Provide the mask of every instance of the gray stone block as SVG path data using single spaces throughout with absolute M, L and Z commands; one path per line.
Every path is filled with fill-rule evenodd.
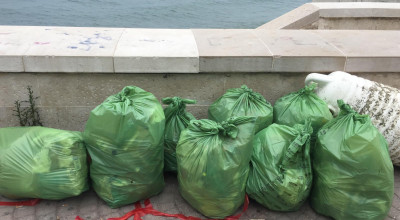
M 39 91 L 37 82 L 35 74 L 15 73 L 0 73 L 0 107 L 13 107 L 16 100 L 28 100 L 27 86 L 31 86 L 35 96 L 41 96 Z M 41 104 L 39 99 L 38 104 Z
M 1 219 L 4 220 L 13 220 L 15 219 L 11 216 L 13 215 L 9 215 L 5 216 L 2 216 Z
M 121 91 L 123 87 L 130 85 L 134 85 L 153 93 L 159 99 L 169 96 L 181 96 L 183 97 L 197 99 L 199 104 L 209 103 L 213 98 L 214 93 L 222 90 L 223 81 L 219 75 L 209 74 L 140 74 L 116 74 L 112 75 L 104 74 L 59 74 L 38 74 L 38 80 L 41 92 L 47 95 L 40 96 L 43 106 L 58 106 L 62 107 L 69 106 L 95 106 L 100 104 L 109 96 Z
M 244 84 L 255 91 L 261 94 L 272 104 L 278 99 L 283 96 L 291 92 L 293 92 L 303 87 L 304 87 L 304 80 L 307 74 L 291 73 L 282 74 L 268 73 L 260 73 L 258 74 L 231 74 L 226 77 L 225 91 L 231 88 L 238 88 Z
M 35 206 L 36 212 L 35 214 L 38 216 L 55 216 L 57 208 L 57 203 L 56 203 L 52 201 L 46 200 L 41 202 Z
M 308 73 L 227 73 L 179 74 L 50 74 L 46 73 L 36 74 L 14 74 L 0 73 L 0 91 L 6 94 L 1 96 L 3 106 L 0 105 L 0 127 L 20 126 L 17 117 L 13 115 L 13 100 L 25 96 L 18 89 L 24 89 L 28 83 L 35 82 L 34 92 L 39 96 L 38 103 L 40 115 L 45 126 L 60 129 L 83 131 L 91 110 L 101 103 L 109 96 L 115 94 L 128 85 L 136 85 L 152 93 L 160 100 L 165 97 L 179 96 L 185 98 L 196 99 L 197 103 L 193 105 L 188 105 L 187 109 L 199 119 L 207 118 L 208 106 L 225 93 L 229 88 L 237 88 L 244 84 L 255 91 L 260 93 L 272 104 L 281 97 L 304 87 L 304 79 Z M 396 73 L 358 73 L 359 76 L 381 83 L 400 88 L 400 75 Z M 14 98 L 7 97 L 8 95 Z
M 0 206 L 0 219 L 2 219 L 8 216 L 11 216 L 12 218 L 15 208 L 15 206 Z M 1 195 L 0 198 L 1 199 L 2 199 Z M 0 201 L 4 201 L 2 200 L 0 200 Z
M 209 105 L 188 105 L 186 110 L 193 114 L 196 118 L 197 119 L 207 119 L 208 117 L 208 111 Z
M 33 214 L 32 216 L 28 216 L 18 217 L 14 217 L 13 220 L 36 220 L 35 216 Z
M 14 211 L 14 218 L 20 218 L 24 217 L 33 216 L 35 213 L 35 207 L 29 206 L 25 206 L 21 207 L 17 207 Z
M 35 215 L 36 219 L 37 220 L 58 220 L 55 212 L 53 212 L 46 214 L 42 215 L 38 215 L 38 214 Z M 73 220 L 72 218 L 71 220 Z
M 45 200 L 34 207 L 25 207 L 17 208 L 13 206 L 9 207 L 5 206 L 0 206 L 0 220 L 30 219 L 35 220 L 73 220 L 78 215 L 86 220 L 101 219 L 105 220 L 112 217 L 120 217 L 134 209 L 134 205 L 132 204 L 116 209 L 111 209 L 92 191 L 87 191 L 80 196 L 58 201 L 53 201 Z M 178 182 L 174 174 L 165 174 L 166 187 L 162 193 L 150 199 L 154 208 L 162 212 L 174 214 L 180 213 L 189 216 L 205 218 L 187 203 L 180 195 L 178 189 Z M 241 219 L 296 219 L 301 220 L 305 219 L 320 220 L 325 220 L 330 219 L 314 212 L 307 201 L 297 212 L 276 212 L 267 209 L 250 198 L 250 204 L 248 210 L 242 215 Z M 395 194 L 393 200 L 392 207 L 386 219 L 396 219 L 400 218 L 400 182 L 400 168 L 395 167 Z M 158 217 L 147 215 L 142 219 L 166 219 L 163 217 Z M 241 206 L 236 213 L 240 213 L 242 209 Z M 0 201 L 6 201 L 6 199 L 0 197 Z M 15 213 L 13 218 L 14 209 Z M 51 211 L 45 209 L 50 209 Z

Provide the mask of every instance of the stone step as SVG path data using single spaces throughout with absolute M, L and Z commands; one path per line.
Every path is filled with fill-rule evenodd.
M 278 30 L 256 29 L 182 29 L 178 30 L 158 29 L 58 27 L 40 27 L 0 26 L 0 72 L 28 72 L 37 73 L 41 72 L 74 73 L 200 73 L 233 72 L 329 72 L 340 70 L 355 72 L 400 72 L 400 31 L 358 30 Z

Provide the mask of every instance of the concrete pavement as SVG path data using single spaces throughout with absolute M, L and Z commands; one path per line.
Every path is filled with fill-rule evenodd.
M 120 217 L 135 208 L 133 204 L 117 209 L 111 209 L 99 198 L 93 190 L 89 190 L 80 196 L 58 201 L 43 200 L 37 205 L 33 207 L 14 207 L 0 206 L 0 220 L 74 220 L 78 215 L 85 220 L 105 220 L 112 217 Z M 178 182 L 175 176 L 171 174 L 165 174 L 166 187 L 163 192 L 157 196 L 151 198 L 151 202 L 156 210 L 163 212 L 174 214 L 180 213 L 185 215 L 205 218 L 188 204 L 180 195 L 178 191 Z M 250 199 L 250 204 L 247 212 L 242 215 L 241 219 L 267 219 L 272 220 L 276 219 L 283 220 L 295 219 L 300 220 L 318 220 L 329 219 L 314 212 L 307 202 L 299 211 L 287 213 L 270 211 L 259 204 L 255 201 Z M 395 193 L 391 209 L 386 219 L 400 219 L 400 168 L 395 166 Z M 146 220 L 159 219 L 165 219 L 167 218 L 148 215 L 142 218 Z M 0 201 L 6 201 L 8 200 L 0 196 Z

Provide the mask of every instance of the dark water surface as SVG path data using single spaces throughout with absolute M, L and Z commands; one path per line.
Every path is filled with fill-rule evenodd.
M 55 26 L 80 26 L 113 27 L 168 28 L 255 28 L 297 7 L 311 1 L 301 0 L 206 0 L 0 0 L 0 25 L 32 25 Z

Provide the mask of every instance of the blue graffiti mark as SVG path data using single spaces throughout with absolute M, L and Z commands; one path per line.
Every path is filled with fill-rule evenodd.
M 48 30 L 52 30 L 48 28 L 44 29 L 47 31 Z
M 68 48 L 73 49 L 77 49 L 79 47 L 73 46 L 68 46 Z
M 97 44 L 95 42 L 91 42 L 91 38 L 87 38 L 86 40 L 80 42 L 80 44 L 88 45 L 93 44 Z
M 100 44 L 97 42 L 99 39 L 104 40 L 112 40 L 112 38 L 108 36 L 102 36 L 102 34 L 100 33 L 96 33 L 95 32 L 94 37 L 88 37 L 84 40 L 78 43 L 87 47 L 84 49 L 83 48 L 81 49 L 87 51 L 91 50 L 92 46 L 93 45 Z M 106 48 L 102 45 L 100 45 L 99 48 Z
M 97 44 L 97 42 L 92 42 L 92 38 L 88 38 L 85 40 L 78 43 L 84 45 L 88 48 L 84 49 L 84 50 L 88 51 L 91 50 L 91 45 Z
M 70 35 L 67 33 L 62 33 L 65 35 Z
M 109 36 L 102 36 L 102 34 L 100 33 L 96 33 L 93 35 L 97 36 L 94 38 L 99 39 L 107 40 L 111 40 L 113 39 Z
M 50 44 L 50 42 L 34 42 L 34 44 L 39 45 L 43 45 Z
M 159 40 L 145 39 L 141 39 L 138 41 L 151 42 L 166 42 L 166 40 Z
M 143 39 L 139 40 L 139 41 L 152 42 L 157 42 L 155 40 Z

